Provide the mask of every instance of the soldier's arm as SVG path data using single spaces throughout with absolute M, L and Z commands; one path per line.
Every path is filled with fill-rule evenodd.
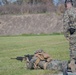
M 69 24 L 68 26 L 69 21 L 69 17 L 67 12 L 65 12 L 63 16 L 63 24 L 64 36 L 67 38 L 69 38 L 69 31 L 68 33 Z

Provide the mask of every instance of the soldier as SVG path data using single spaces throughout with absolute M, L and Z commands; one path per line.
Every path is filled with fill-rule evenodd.
M 65 3 L 65 7 L 66 9 L 63 17 L 63 21 L 64 25 L 63 24 L 64 31 L 64 35 L 69 42 L 69 47 L 70 45 L 69 51 L 70 49 L 70 57 L 71 61 L 73 61 L 75 62 L 71 63 L 74 64 L 75 64 L 76 60 L 75 61 L 74 60 L 75 59 L 76 59 L 76 8 L 73 7 L 73 3 L 72 0 L 66 0 Z M 75 69 L 70 68 L 74 71 L 71 72 L 76 71 L 76 67 L 72 67 Z
M 52 59 L 49 54 L 48 54 L 42 50 L 40 49 L 38 50 L 34 53 L 34 55 L 31 60 L 30 60 L 28 64 L 30 65 L 26 67 L 30 69 L 38 69 L 39 67 L 39 63 L 40 61 L 49 62 L 52 60 Z M 45 64 L 46 67 L 46 62 Z
M 57 60 L 52 59 L 49 54 L 48 54 L 42 50 L 40 49 L 38 50 L 34 53 L 34 55 L 30 61 L 29 60 L 28 68 L 31 69 L 36 69 L 40 68 L 43 69 L 56 70 L 62 70 L 63 66 L 65 61 Z M 67 65 L 66 63 L 65 65 Z
M 70 55 L 71 59 L 74 58 L 76 58 L 76 9 L 71 5 L 73 5 L 72 0 L 68 0 L 70 1 L 65 1 L 65 4 L 66 10 L 64 14 L 63 20 L 64 26 L 63 24 L 64 30 L 64 35 L 69 42 L 70 46 L 69 50 L 70 48 Z

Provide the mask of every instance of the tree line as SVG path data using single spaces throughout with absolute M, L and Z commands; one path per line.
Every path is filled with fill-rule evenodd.
M 57 11 L 61 11 L 61 9 L 64 9 L 64 5 L 62 4 L 63 2 L 65 0 L 61 0 L 57 3 L 60 3 L 61 5 L 58 4 L 57 6 L 54 5 L 54 1 L 52 0 L 17 0 L 13 2 L 13 0 L 2 0 L 2 2 L 0 2 L 0 13 L 1 15 L 8 14 L 20 14 L 33 13 L 40 13 L 53 12 L 59 10 Z M 63 13 L 63 10 L 62 11 Z

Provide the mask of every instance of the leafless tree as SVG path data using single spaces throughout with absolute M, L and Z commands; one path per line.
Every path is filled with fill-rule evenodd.
M 48 12 L 51 11 L 49 12 L 54 11 L 54 7 L 55 9 L 53 2 L 53 0 L 18 0 L 13 3 L 12 3 L 7 0 L 2 0 L 2 1 L 4 5 L 2 6 L 0 6 L 0 13 L 5 14 L 18 14 L 31 13 L 43 13 Z

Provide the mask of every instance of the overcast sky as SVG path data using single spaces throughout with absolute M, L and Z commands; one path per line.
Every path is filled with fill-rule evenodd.
M 58 3 L 58 0 L 53 0 L 55 5 Z

